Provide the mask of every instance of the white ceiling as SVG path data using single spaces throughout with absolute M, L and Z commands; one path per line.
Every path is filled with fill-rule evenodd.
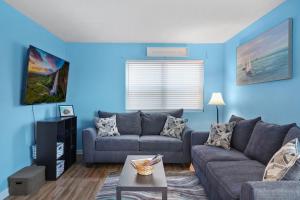
M 63 40 L 67 42 L 130 42 L 185 43 L 220 43 L 224 42 L 273 9 L 285 0 L 21 0 L 6 0 L 6 2 Z

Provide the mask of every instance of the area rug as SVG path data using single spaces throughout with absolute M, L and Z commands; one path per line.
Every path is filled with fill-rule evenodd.
M 204 189 L 200 184 L 198 179 L 193 172 L 188 172 L 174 172 L 166 174 L 168 187 L 168 200 L 206 200 L 208 199 L 205 193 Z M 103 185 L 100 190 L 96 196 L 96 200 L 116 200 L 115 196 L 116 186 L 118 182 L 119 178 L 119 174 L 115 173 L 111 173 L 106 179 Z M 161 200 L 161 193 L 157 192 L 140 192 L 122 191 L 122 200 Z

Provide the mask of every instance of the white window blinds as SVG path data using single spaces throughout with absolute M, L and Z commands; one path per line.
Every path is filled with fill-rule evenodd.
M 203 95 L 204 73 L 204 63 L 200 60 L 178 61 L 175 60 L 171 61 L 161 60 L 163 61 L 128 61 L 126 64 L 126 110 L 164 110 L 181 108 L 195 110 L 203 109 Z

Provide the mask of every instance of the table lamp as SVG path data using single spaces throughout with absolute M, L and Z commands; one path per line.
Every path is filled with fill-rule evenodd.
M 218 106 L 222 106 L 226 104 L 225 103 L 223 99 L 222 94 L 218 92 L 214 92 L 214 94 L 213 92 L 210 100 L 208 104 L 209 105 L 215 105 L 217 110 L 217 123 L 219 123 L 219 113 Z

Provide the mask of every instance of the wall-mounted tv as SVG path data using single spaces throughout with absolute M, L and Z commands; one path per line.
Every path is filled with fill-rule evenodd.
M 25 80 L 26 82 L 23 94 L 22 104 L 29 105 L 35 104 L 50 103 L 64 102 L 66 99 L 68 78 L 69 62 L 62 59 L 33 46 L 30 46 L 28 50 L 28 59 L 27 70 Z

